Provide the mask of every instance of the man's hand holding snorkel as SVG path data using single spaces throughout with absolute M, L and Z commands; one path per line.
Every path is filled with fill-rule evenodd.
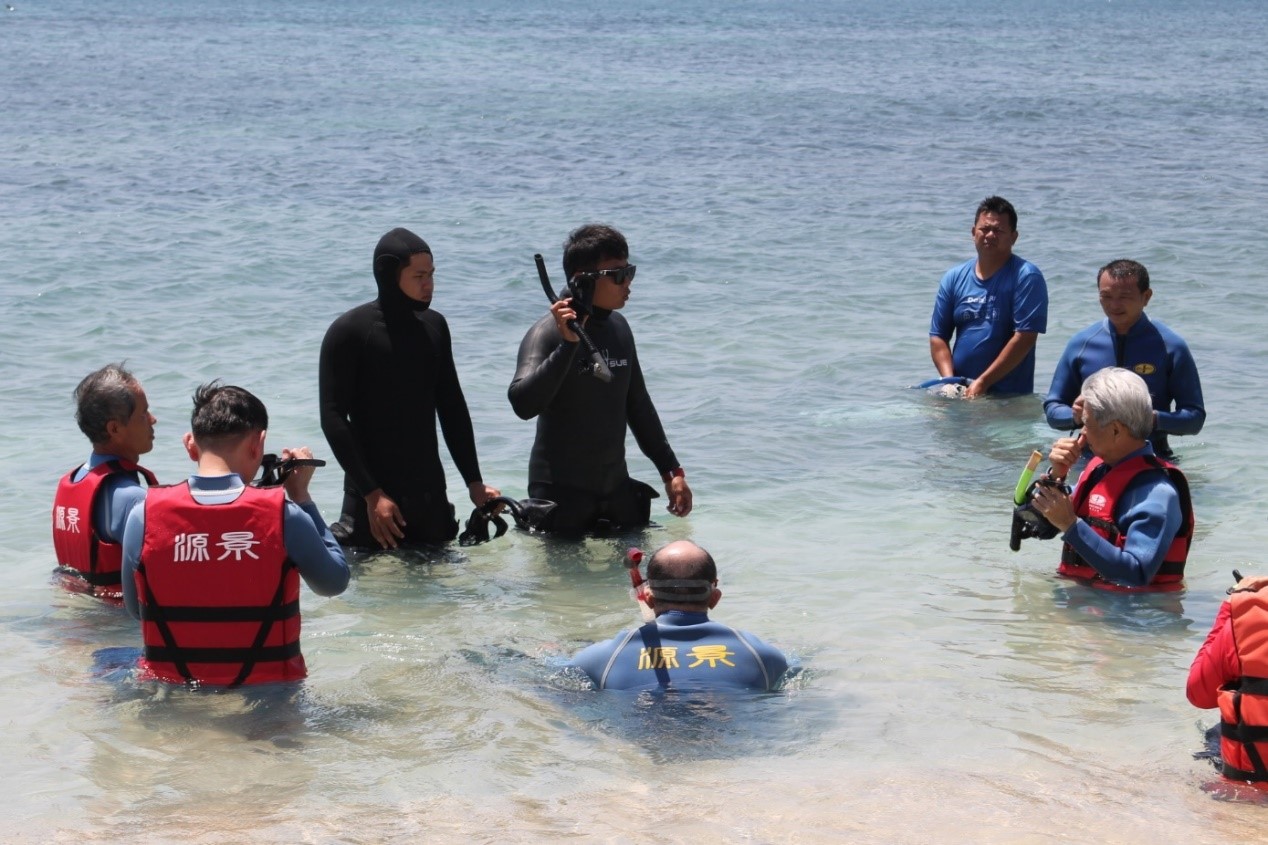
M 1058 484 L 1038 484 L 1035 488 L 1031 501 L 1035 509 L 1041 514 L 1056 528 L 1064 534 L 1077 520 L 1073 504 L 1068 493 Z M 1078 436 L 1057 439 L 1049 453 L 1050 469 L 1047 477 L 1054 481 L 1063 481 L 1082 454 L 1087 441 L 1082 432 Z M 1075 401 L 1077 419 L 1079 402 Z

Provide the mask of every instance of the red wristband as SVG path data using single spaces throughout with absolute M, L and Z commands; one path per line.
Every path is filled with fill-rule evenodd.
M 673 478 L 685 478 L 685 471 L 681 466 L 673 469 L 663 474 L 662 478 L 665 483 L 670 483 Z

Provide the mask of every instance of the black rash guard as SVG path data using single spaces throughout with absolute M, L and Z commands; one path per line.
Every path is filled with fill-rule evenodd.
M 608 362 L 614 377 L 605 384 L 588 371 L 589 356 L 561 338 L 551 313 L 544 315 L 528 332 L 520 345 L 516 373 L 507 393 L 516 415 L 525 420 L 537 417 L 537 429 L 529 467 L 529 491 L 537 484 L 560 485 L 602 496 L 613 492 L 629 477 L 624 455 L 627 423 L 641 449 L 662 475 L 679 466 L 647 390 L 637 357 L 633 335 L 623 315 L 596 309 L 584 328 Z
M 454 364 L 449 331 L 444 316 L 405 296 L 399 288 L 399 265 L 375 263 L 379 297 L 342 314 L 328 329 L 321 347 L 319 371 L 320 416 L 323 431 L 345 474 L 344 523 L 355 525 L 355 545 L 369 544 L 363 496 L 380 488 L 397 503 L 406 518 L 406 541 L 433 542 L 451 539 L 452 511 L 445 494 L 445 473 L 439 457 L 436 430 L 437 417 L 456 467 L 467 485 L 481 480 L 472 424 Z M 442 525 L 441 529 L 427 528 L 427 523 Z M 450 536 L 435 536 L 438 530 Z

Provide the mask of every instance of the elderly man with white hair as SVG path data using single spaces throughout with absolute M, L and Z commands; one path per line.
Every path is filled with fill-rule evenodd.
M 1086 444 L 1093 456 L 1070 496 L 1056 486 L 1038 485 L 1033 500 L 1034 507 L 1063 534 L 1063 549 L 1058 574 L 1109 589 L 1182 590 L 1183 575 L 1194 525 L 1188 482 L 1178 468 L 1156 456 L 1148 439 L 1153 429 L 1153 407 L 1144 379 L 1129 370 L 1112 367 L 1100 370 L 1085 381 L 1080 398 L 1085 426 L 1079 437 L 1058 439 L 1049 454 L 1053 476 L 1064 476 L 1075 463 Z

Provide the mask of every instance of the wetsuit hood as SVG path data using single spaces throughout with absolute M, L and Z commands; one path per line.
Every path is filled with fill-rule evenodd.
M 422 238 L 407 229 L 398 227 L 385 234 L 377 244 L 374 253 L 373 270 L 378 290 L 378 298 L 385 312 L 424 312 L 430 304 L 411 299 L 401 291 L 399 283 L 401 269 L 408 265 L 413 255 L 420 253 L 432 254 L 430 248 Z

